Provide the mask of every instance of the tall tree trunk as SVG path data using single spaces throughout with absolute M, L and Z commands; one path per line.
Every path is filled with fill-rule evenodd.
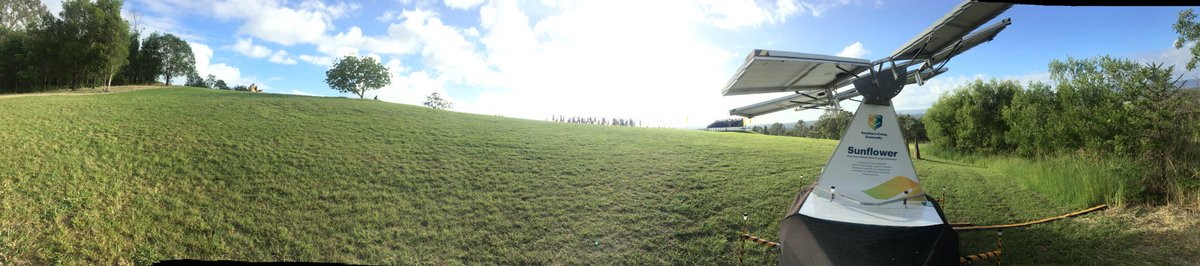
M 916 159 L 920 160 L 922 159 L 921 156 L 919 145 L 919 138 L 916 138 L 913 143 L 914 143 L 916 158 Z
M 109 75 L 106 83 L 105 92 L 109 92 L 111 87 L 111 83 L 114 75 L 115 75 L 115 72 L 114 72 Z

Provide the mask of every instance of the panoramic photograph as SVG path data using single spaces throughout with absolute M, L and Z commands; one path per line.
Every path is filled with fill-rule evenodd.
M 440 265 L 1200 265 L 1200 4 L 1183 1 L 877 0 L 0 0 L 0 265 L 192 265 L 197 264 Z

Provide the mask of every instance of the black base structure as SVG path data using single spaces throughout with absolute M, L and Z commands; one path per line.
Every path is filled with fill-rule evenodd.
M 779 265 L 959 265 L 958 235 L 947 222 L 939 205 L 927 196 L 929 202 L 933 204 L 944 224 L 921 227 L 907 227 L 868 225 L 834 221 L 808 217 L 797 212 L 812 191 L 811 186 L 798 195 L 788 215 L 781 224 L 782 252 Z

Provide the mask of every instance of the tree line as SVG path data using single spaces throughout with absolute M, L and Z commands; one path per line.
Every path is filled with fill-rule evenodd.
M 797 121 L 793 126 L 789 128 L 780 123 L 774 123 L 768 126 L 752 126 L 750 131 L 768 135 L 787 136 L 830 139 L 837 140 L 842 137 L 854 116 L 851 112 L 843 110 L 835 110 L 821 115 L 818 120 L 810 125 L 806 122 L 802 120 Z M 905 137 L 906 141 L 918 140 L 919 141 L 927 141 L 928 137 L 926 132 L 924 123 L 920 118 L 907 114 L 897 116 L 897 122 L 901 129 Z
M 193 71 L 187 75 L 184 86 L 214 89 L 240 91 L 251 91 L 251 86 L 255 86 L 253 84 L 249 86 L 242 84 L 231 86 L 221 79 L 217 79 L 215 75 L 209 74 L 205 78 L 201 78 L 197 73 Z
M 1156 64 L 1142 64 L 1129 60 L 1102 56 L 1097 58 L 1056 60 L 1049 62 L 1049 72 L 1053 85 L 1037 82 L 1023 86 L 1015 80 L 976 80 L 953 93 L 942 95 L 925 114 L 931 142 L 940 148 L 965 153 L 988 154 L 1013 154 L 1033 158 L 1044 156 L 1083 153 L 1119 158 L 1135 162 L 1142 167 L 1143 196 L 1160 199 L 1182 182 L 1200 185 L 1196 178 L 1200 168 L 1200 124 L 1197 93 L 1181 91 L 1177 84 L 1180 76 L 1173 76 L 1174 68 Z
M 31 92 L 65 88 L 95 87 L 117 85 L 148 85 L 162 82 L 169 86 L 176 77 L 186 77 L 188 86 L 215 88 L 229 88 L 210 74 L 210 82 L 202 82 L 195 70 L 195 57 L 187 42 L 172 34 L 152 33 L 143 38 L 141 32 L 120 16 L 123 0 L 69 0 L 61 2 L 63 9 L 56 18 L 38 0 L 0 0 L 0 10 L 5 10 L 5 16 L 0 18 L 0 93 Z
M 602 125 L 620 126 L 641 127 L 643 123 L 639 120 L 620 118 L 589 117 L 580 117 L 576 116 L 568 117 L 566 116 L 552 115 L 549 121 L 568 123 Z

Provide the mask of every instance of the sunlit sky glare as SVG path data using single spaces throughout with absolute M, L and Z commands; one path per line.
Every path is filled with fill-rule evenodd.
M 410 0 L 323 1 L 219 0 L 125 0 L 124 16 L 146 32 L 158 31 L 176 34 L 191 43 L 200 75 L 212 74 L 236 86 L 255 83 L 269 93 L 333 96 L 352 96 L 334 91 L 324 83 L 324 74 L 333 59 L 348 54 L 376 57 L 392 71 L 392 85 L 366 94 L 390 102 L 419 105 L 430 92 L 440 92 L 453 102 L 455 111 L 543 120 L 555 115 L 634 118 L 660 126 L 701 126 L 729 116 L 728 110 L 787 94 L 720 96 L 720 91 L 753 48 L 876 59 L 885 57 L 952 9 L 959 1 L 749 0 L 562 1 Z M 1171 28 L 1181 7 L 1054 7 L 1016 5 L 996 19 L 1011 18 L 1014 23 L 993 40 L 951 60 L 949 72 L 922 86 L 909 86 L 893 101 L 898 110 L 926 109 L 939 95 L 976 78 L 1008 78 L 1026 81 L 1047 80 L 1046 65 L 1052 59 L 1109 55 L 1172 65 L 1187 79 L 1200 77 L 1199 72 L 1182 72 L 1188 53 L 1172 48 L 1176 35 Z M 787 111 L 755 118 L 754 124 L 816 119 L 822 111 Z M 62 9 L 57 0 L 43 0 L 54 13 Z M 855 102 L 845 101 L 844 108 L 855 108 Z

